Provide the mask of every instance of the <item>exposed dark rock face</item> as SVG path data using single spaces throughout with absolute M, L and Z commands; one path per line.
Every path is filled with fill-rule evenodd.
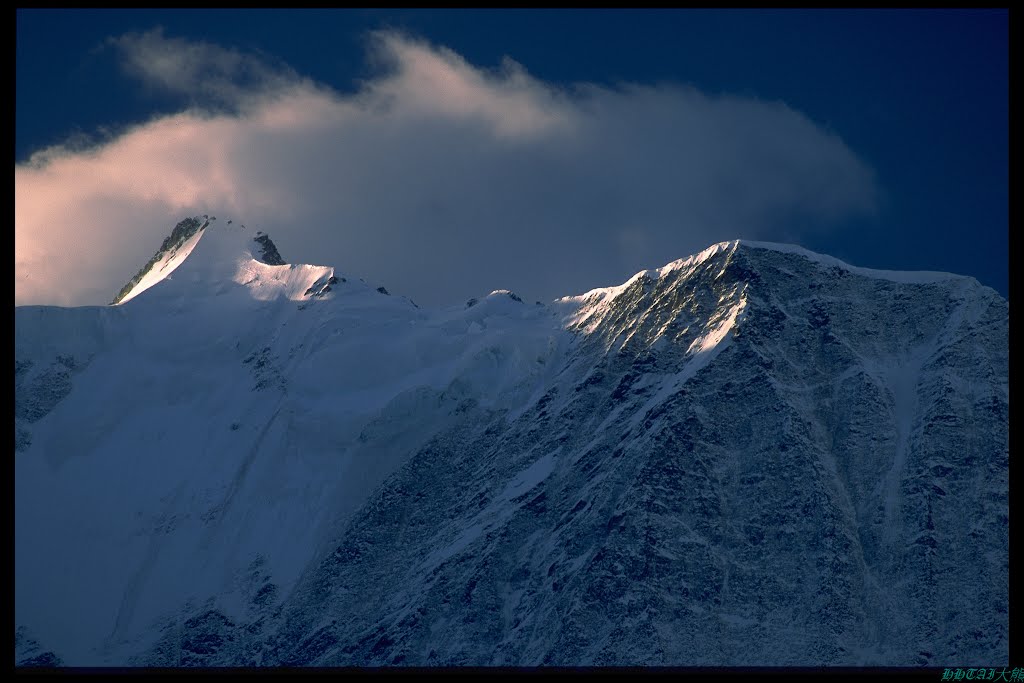
M 272 265 L 277 266 L 286 264 L 277 249 L 275 244 L 271 240 L 269 236 L 261 232 L 253 239 L 261 246 L 260 253 L 255 257 L 259 260 L 268 265 Z
M 61 658 L 51 651 L 42 651 L 38 642 L 29 636 L 26 630 L 22 627 L 15 631 L 15 661 L 17 667 L 48 668 L 58 667 L 63 665 Z
M 332 290 L 332 286 L 339 284 L 339 278 L 333 275 L 329 275 L 320 278 L 304 291 L 304 296 L 311 296 L 315 298 L 320 298 Z M 346 282 L 346 278 L 340 278 L 340 282 Z
M 333 555 L 312 571 L 286 606 L 271 651 L 278 664 L 346 665 L 641 664 L 729 665 L 900 664 L 1007 661 L 1007 305 L 974 283 L 908 284 L 821 272 L 800 256 L 743 248 L 657 279 L 639 278 L 619 296 L 584 337 L 558 383 L 516 421 L 481 414 L 479 424 L 441 436 L 412 458 L 350 525 Z M 732 342 L 682 385 L 670 379 L 692 363 L 694 344 L 738 308 L 743 321 L 728 330 Z M 551 471 L 534 488 L 515 488 L 516 479 L 538 469 Z

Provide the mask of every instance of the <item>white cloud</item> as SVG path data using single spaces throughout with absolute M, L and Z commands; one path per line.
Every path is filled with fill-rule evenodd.
M 126 72 L 138 78 L 148 86 L 203 101 L 234 105 L 256 99 L 265 93 L 288 87 L 303 80 L 292 69 L 282 64 L 272 64 L 267 56 L 257 59 L 233 49 L 229 49 L 205 42 L 165 37 L 161 27 L 144 33 L 131 33 L 109 39 L 108 43 L 118 49 L 123 57 L 122 65 Z
M 142 124 L 88 151 L 57 147 L 42 151 L 15 168 L 15 304 L 104 304 L 151 254 L 180 217 L 203 212 L 237 220 L 271 233 L 287 261 L 329 264 L 427 304 L 456 302 L 504 286 L 527 297 L 546 299 L 620 281 L 639 269 L 660 265 L 730 237 L 775 238 L 799 223 L 829 227 L 847 216 L 874 210 L 876 191 L 870 170 L 839 138 L 783 104 L 730 96 L 708 96 L 685 86 L 553 87 L 535 79 L 509 59 L 496 72 L 476 68 L 451 51 L 392 33 L 376 33 L 372 56 L 384 69 L 354 94 L 342 95 L 264 60 L 213 45 L 169 38 L 158 31 L 114 39 L 130 69 L 148 83 L 218 105 L 216 111 L 195 108 Z

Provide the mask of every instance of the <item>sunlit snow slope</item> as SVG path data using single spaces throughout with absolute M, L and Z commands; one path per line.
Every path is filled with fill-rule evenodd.
M 989 665 L 1007 661 L 1008 303 L 969 277 L 868 271 L 788 245 L 728 241 L 622 284 L 536 306 L 503 289 L 450 309 L 428 310 L 328 267 L 285 264 L 268 236 L 204 217 L 178 231 L 109 308 L 16 307 L 15 510 L 16 663 L 72 665 L 803 664 Z

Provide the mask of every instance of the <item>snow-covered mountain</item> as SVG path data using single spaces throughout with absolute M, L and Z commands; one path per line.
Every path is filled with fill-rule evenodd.
M 624 284 L 540 305 L 501 289 L 457 307 L 431 311 L 325 266 L 286 265 L 268 236 L 206 217 L 183 221 L 110 307 L 15 308 L 15 661 L 20 664 L 111 665 L 976 665 L 1008 664 L 1008 302 L 971 278 L 946 274 L 871 271 L 787 245 L 734 241 L 635 276 Z

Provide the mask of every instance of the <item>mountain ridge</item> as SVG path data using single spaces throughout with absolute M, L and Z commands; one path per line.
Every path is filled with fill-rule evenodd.
M 698 263 L 723 251 L 737 248 L 770 250 L 782 253 L 798 254 L 813 262 L 864 276 L 911 283 L 926 283 L 968 277 L 939 271 L 900 271 L 866 268 L 849 264 L 834 257 L 818 253 L 793 244 L 740 239 L 718 242 L 697 254 L 672 261 L 659 268 L 641 270 L 621 285 L 594 289 L 582 294 L 559 297 L 556 301 L 573 300 L 596 295 L 617 292 L 631 284 L 635 279 L 643 277 L 654 279 L 674 270 Z M 192 248 L 182 249 L 193 235 L 204 232 L 217 218 L 204 215 L 186 218 L 177 225 L 150 260 L 121 290 L 111 303 L 117 304 L 140 293 L 157 282 L 160 278 L 144 287 L 138 287 L 139 281 L 161 264 L 166 266 L 160 270 L 168 277 L 178 265 L 190 257 Z M 255 232 L 253 239 L 259 246 L 259 256 L 254 255 L 251 246 L 246 248 L 248 236 L 244 224 L 233 228 L 221 226 L 215 232 L 231 232 L 244 239 L 234 244 L 237 253 L 219 257 L 232 256 L 239 260 L 248 258 L 273 266 L 292 265 L 284 261 L 269 235 L 260 231 Z M 162 260 L 171 261 L 179 249 L 184 250 L 183 258 L 177 263 L 160 264 Z

